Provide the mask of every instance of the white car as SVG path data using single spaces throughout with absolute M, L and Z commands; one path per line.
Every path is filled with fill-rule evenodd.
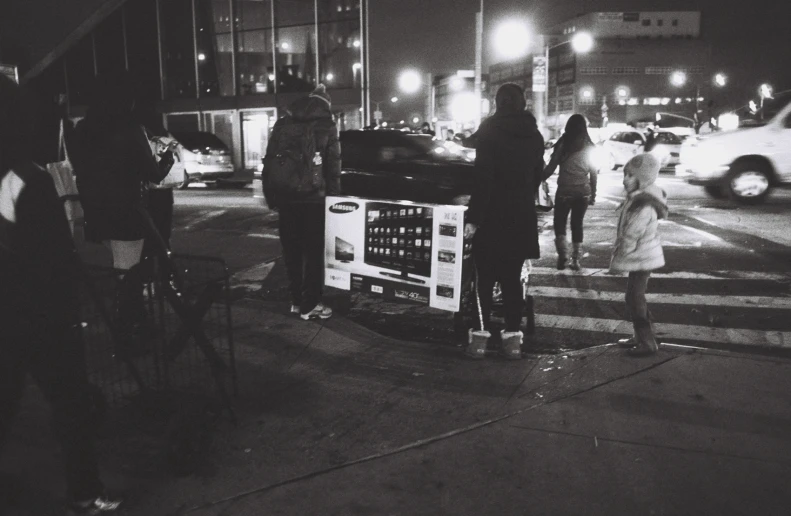
M 690 184 L 703 186 L 708 194 L 716 198 L 729 197 L 743 204 L 757 204 L 763 202 L 774 186 L 791 185 L 791 91 L 785 95 L 777 94 L 771 105 L 774 116 L 766 115 L 768 122 L 760 126 L 690 138 L 683 144 L 679 164 L 676 169 L 677 175 L 685 176 Z
M 174 138 L 180 143 L 177 147 L 177 157 L 184 167 L 182 188 L 186 188 L 191 181 L 213 181 L 231 178 L 236 172 L 228 146 L 212 133 L 204 132 L 183 132 L 174 134 Z
M 614 133 L 601 144 L 604 151 L 606 167 L 613 170 L 624 165 L 635 155 L 643 152 L 647 139 L 645 134 L 637 130 L 628 130 Z M 655 133 L 655 144 L 651 152 L 659 157 L 662 168 L 673 170 L 679 161 L 682 138 L 673 132 L 658 129 Z

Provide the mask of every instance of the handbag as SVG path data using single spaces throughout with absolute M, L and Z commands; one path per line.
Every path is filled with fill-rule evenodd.
M 83 218 L 83 210 L 81 205 L 73 167 L 65 144 L 64 123 L 62 119 L 60 123 L 59 136 L 58 157 L 64 157 L 61 161 L 46 164 L 46 169 L 52 178 L 54 182 L 57 193 L 63 204 L 67 219 L 69 223 L 72 234 L 74 236 L 76 222 Z
M 536 193 L 535 200 L 536 210 L 543 212 L 548 212 L 552 210 L 554 205 L 551 197 L 549 193 L 549 188 L 547 182 L 543 181 L 540 186 Z

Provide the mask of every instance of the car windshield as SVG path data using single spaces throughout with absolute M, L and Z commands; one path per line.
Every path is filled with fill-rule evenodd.
M 205 132 L 192 132 L 188 133 L 175 133 L 174 136 L 183 146 L 189 149 L 202 149 L 207 148 L 224 150 L 228 148 L 218 137 L 213 134 Z

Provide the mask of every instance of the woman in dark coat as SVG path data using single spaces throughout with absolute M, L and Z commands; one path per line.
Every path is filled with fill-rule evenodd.
M 500 87 L 496 95 L 496 113 L 482 123 L 476 134 L 475 187 L 469 203 L 465 237 L 473 237 L 473 254 L 477 275 L 477 286 L 483 315 L 484 329 L 488 331 L 494 282 L 499 281 L 502 289 L 505 315 L 505 328 L 502 333 L 503 351 L 508 358 L 520 358 L 523 335 L 520 330 L 524 300 L 520 277 L 523 263 L 527 259 L 540 258 L 535 197 L 544 165 L 543 157 L 544 143 L 533 115 L 527 111 L 523 90 L 515 84 L 506 84 Z M 468 355 L 481 358 L 485 350 L 479 346 L 474 349 L 468 348 Z
M 138 210 L 146 206 L 148 182 L 158 183 L 167 173 L 166 165 L 158 166 L 151 149 L 144 129 L 133 117 L 134 97 L 127 75 L 113 75 L 99 78 L 85 118 L 77 125 L 70 150 L 84 212 L 86 240 L 101 242 L 112 248 L 114 268 L 128 270 L 140 261 L 145 231 L 144 221 Z

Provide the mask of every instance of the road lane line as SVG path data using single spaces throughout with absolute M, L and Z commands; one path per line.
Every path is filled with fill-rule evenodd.
M 677 271 L 679 272 L 660 273 L 652 272 L 650 278 L 664 279 L 722 280 L 760 280 L 784 282 L 791 280 L 791 273 L 751 271 L 719 271 L 697 272 Z M 530 274 L 544 276 L 580 276 L 584 277 L 595 276 L 602 276 L 626 279 L 626 274 L 610 274 L 607 268 L 585 268 L 578 272 L 570 271 L 559 271 L 553 267 L 533 267 Z
M 771 308 L 791 310 L 791 297 L 751 296 L 726 295 L 722 296 L 714 295 L 677 294 L 658 293 L 646 293 L 646 300 L 651 304 L 664 304 L 710 306 L 749 308 Z M 575 299 L 609 302 L 624 302 L 624 292 L 558 287 L 535 286 L 529 288 L 529 293 L 535 297 Z
M 193 220 L 188 224 L 184 226 L 184 229 L 187 230 L 193 229 L 196 225 L 207 221 L 220 216 L 227 212 L 227 210 L 213 210 L 207 211 L 202 214 Z
M 708 239 L 708 240 L 718 242 L 722 242 L 725 241 L 721 238 L 708 232 L 681 224 L 674 221 L 667 221 L 667 223 L 675 225 Z
M 679 339 L 710 343 L 746 346 L 754 346 L 791 349 L 791 332 L 771 331 L 725 328 L 715 328 L 700 326 L 664 323 L 654 323 L 655 330 L 659 339 Z M 536 314 L 535 321 L 537 327 L 553 329 L 585 331 L 629 335 L 633 334 L 633 328 L 631 323 L 619 320 L 557 315 Z
M 279 239 L 280 237 L 279 236 L 274 234 L 260 233 L 248 233 L 244 236 L 255 238 L 275 239 Z

